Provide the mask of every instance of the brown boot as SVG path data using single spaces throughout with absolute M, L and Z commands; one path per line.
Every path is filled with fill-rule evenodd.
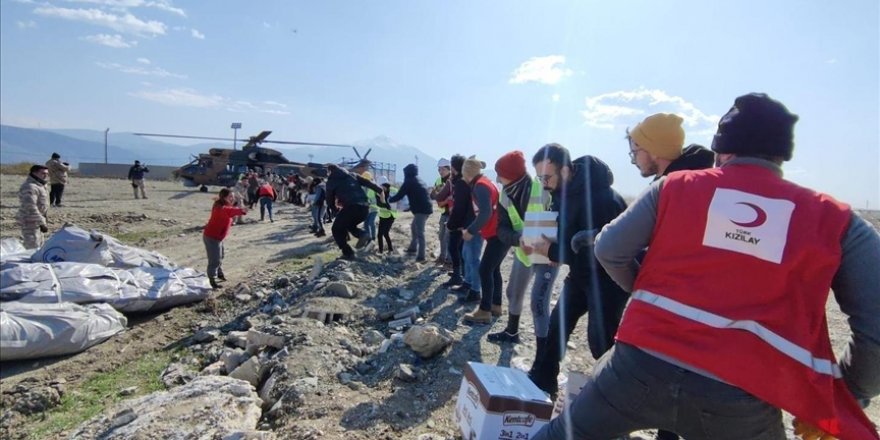
M 502 305 L 494 305 L 494 303 L 491 307 L 491 315 L 496 318 L 501 316 L 502 314 Z
M 491 311 L 487 310 L 478 309 L 472 313 L 466 314 L 463 319 L 464 323 L 483 324 L 490 324 L 492 321 L 492 316 Z

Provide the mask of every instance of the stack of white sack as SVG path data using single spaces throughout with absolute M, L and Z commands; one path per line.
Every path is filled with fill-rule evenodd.
M 207 298 L 211 290 L 207 277 L 202 273 L 190 268 L 167 269 L 156 267 L 138 267 L 127 269 L 111 268 L 95 264 L 64 262 L 54 263 L 19 263 L 0 270 L 0 301 L 12 301 L 31 304 L 68 303 L 85 304 L 98 302 L 107 303 L 117 310 L 125 313 L 140 312 L 154 312 Z
M 70 303 L 50 304 L 28 304 L 17 302 L 0 302 L 0 361 L 22 360 L 77 353 L 99 343 L 124 330 L 127 324 L 127 318 L 107 304 L 93 304 L 85 306 Z
M 159 253 L 122 244 L 111 236 L 95 231 L 87 231 L 73 225 L 67 224 L 54 234 L 33 254 L 32 261 L 45 263 L 70 262 L 91 263 L 111 267 L 125 268 L 138 267 L 159 267 L 167 269 L 172 269 L 177 266 L 167 258 Z

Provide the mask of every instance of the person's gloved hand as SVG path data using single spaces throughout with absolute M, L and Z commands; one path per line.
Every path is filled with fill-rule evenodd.
M 577 232 L 572 238 L 570 245 L 572 250 L 576 253 L 582 249 L 586 247 L 590 247 L 594 245 L 595 237 L 599 231 L 596 229 L 589 230 L 585 230 Z
M 795 418 L 793 422 L 794 434 L 804 440 L 836 440 L 836 437 L 829 434 L 814 426 Z
M 39 229 L 42 233 L 47 233 L 49 229 L 48 228 L 46 225 L 41 225 L 40 224 Z

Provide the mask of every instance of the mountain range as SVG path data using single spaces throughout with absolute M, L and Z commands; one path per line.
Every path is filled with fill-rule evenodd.
M 5 164 L 24 162 L 42 163 L 49 159 L 53 151 L 58 153 L 76 168 L 80 162 L 105 162 L 105 132 L 98 130 L 76 129 L 37 129 L 0 125 L 0 163 Z M 232 142 L 215 142 L 190 145 L 179 145 L 128 133 L 109 132 L 107 136 L 106 162 L 128 164 L 138 160 L 149 165 L 179 166 L 189 162 L 194 155 L 207 152 L 209 148 L 233 148 Z M 402 168 L 409 163 L 419 163 L 423 180 L 431 184 L 436 177 L 436 166 L 437 159 L 412 146 L 399 143 L 383 134 L 370 139 L 352 142 L 362 156 L 370 149 L 369 160 L 397 164 L 398 178 L 402 179 Z M 263 146 L 279 150 L 291 161 L 304 162 L 338 162 L 342 159 L 357 159 L 353 150 L 331 147 L 290 147 L 268 143 Z M 240 140 L 238 146 L 244 145 Z

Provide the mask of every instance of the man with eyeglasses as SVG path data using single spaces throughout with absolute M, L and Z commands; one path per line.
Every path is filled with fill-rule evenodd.
M 626 132 L 626 138 L 629 144 L 629 154 L 631 161 L 640 171 L 642 177 L 649 177 L 653 176 L 655 181 L 673 171 L 703 169 L 712 167 L 714 162 L 714 154 L 709 150 L 697 144 L 692 144 L 683 149 L 684 137 L 684 132 L 681 126 L 682 118 L 674 114 L 659 113 L 650 116 Z
M 571 242 L 573 236 L 580 231 L 598 230 L 625 210 L 626 204 L 622 197 L 611 188 L 613 176 L 609 167 L 599 159 L 588 155 L 571 161 L 568 150 L 558 144 L 553 143 L 544 146 L 533 157 L 536 174 L 552 198 L 551 211 L 559 212 L 556 243 L 545 237 L 533 246 L 522 246 L 526 253 L 537 252 L 555 263 L 568 264 L 569 270 L 560 297 L 551 314 L 549 332 L 543 346 L 539 339 L 535 360 L 529 372 L 530 379 L 541 389 L 555 398 L 558 390 L 557 378 L 565 347 L 580 318 L 589 311 L 587 335 L 590 352 L 597 359 L 612 346 L 615 332 L 628 296 L 608 275 L 595 259 L 591 248 L 572 249 Z
M 675 114 L 658 113 L 648 117 L 631 129 L 626 132 L 631 162 L 639 169 L 642 177 L 654 177 L 654 181 L 674 171 L 703 169 L 712 168 L 714 161 L 714 153 L 700 145 L 692 144 L 683 149 L 685 134 L 682 127 L 683 119 Z M 655 436 L 655 440 L 677 440 L 679 436 L 669 431 L 659 430 Z M 578 236 L 575 240 L 583 238 Z

